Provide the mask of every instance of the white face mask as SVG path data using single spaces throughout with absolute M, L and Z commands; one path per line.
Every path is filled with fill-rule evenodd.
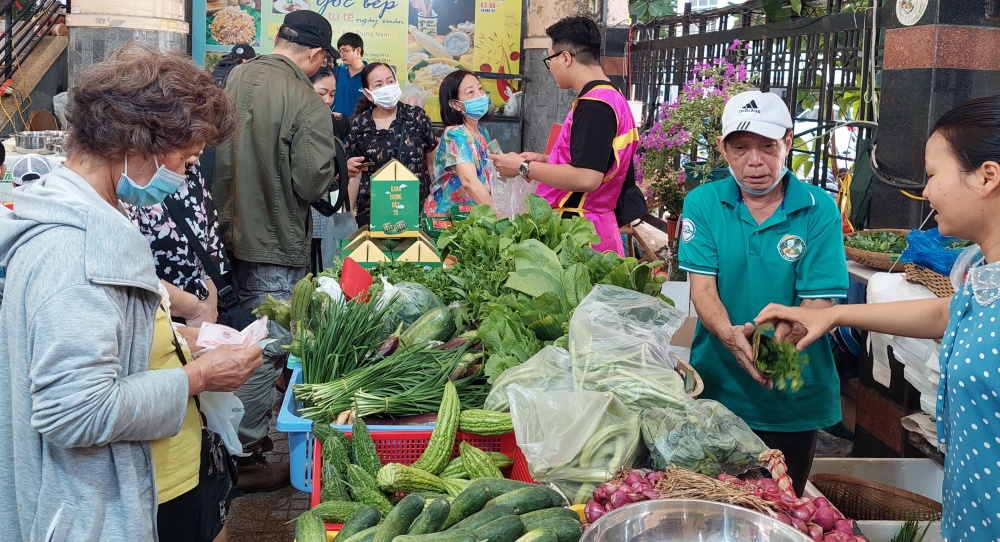
M 402 93 L 398 83 L 394 83 L 379 88 L 369 92 L 371 96 L 372 101 L 377 105 L 384 108 L 390 109 L 396 106 L 402 95 Z
M 760 196 L 768 194 L 776 188 L 781 182 L 789 171 L 786 166 L 782 166 L 780 173 L 772 184 L 765 188 L 759 190 L 750 188 L 737 179 L 738 178 L 734 170 L 730 166 L 729 170 L 739 187 L 744 191 L 751 195 Z

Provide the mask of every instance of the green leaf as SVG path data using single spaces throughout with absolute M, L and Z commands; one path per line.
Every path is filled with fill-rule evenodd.
M 562 284 L 565 294 L 565 299 L 572 307 L 576 307 L 589 294 L 593 287 L 589 273 L 585 265 L 581 263 L 576 263 L 567 268 L 562 274 Z

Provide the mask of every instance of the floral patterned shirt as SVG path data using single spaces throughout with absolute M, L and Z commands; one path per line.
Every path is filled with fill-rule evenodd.
M 131 219 L 148 239 L 153 253 L 158 277 L 204 300 L 208 295 L 207 283 L 208 277 L 196 253 L 190 249 L 187 238 L 176 226 L 172 218 L 162 203 L 146 207 L 137 207 L 122 204 Z M 203 245 L 223 274 L 227 271 L 221 241 L 218 234 L 218 223 L 216 211 L 209 191 L 200 172 L 200 165 L 187 165 L 187 182 L 169 197 L 177 201 L 190 215 L 186 218 L 191 229 L 201 240 Z
M 463 125 L 449 126 L 444 130 L 435 157 L 434 166 L 434 180 L 430 188 L 430 196 L 424 201 L 423 210 L 427 213 L 443 213 L 455 206 L 475 204 L 473 200 L 463 187 L 455 166 L 460 163 L 469 163 L 474 165 L 478 179 L 486 188 L 490 186 L 489 174 L 485 166 L 488 159 L 488 142 L 490 137 L 486 129 L 480 123 L 476 135 Z
M 430 176 L 425 155 L 437 148 L 437 141 L 434 135 L 429 118 L 422 108 L 402 103 L 398 103 L 395 117 L 387 130 L 378 129 L 372 116 L 373 108 L 363 112 L 352 119 L 350 133 L 347 144 L 347 153 L 349 157 L 363 156 L 374 164 L 367 172 L 362 174 L 356 209 L 359 225 L 368 224 L 370 209 L 370 175 L 376 172 L 392 159 L 397 159 L 420 180 L 420 202 L 425 201 L 430 191 Z

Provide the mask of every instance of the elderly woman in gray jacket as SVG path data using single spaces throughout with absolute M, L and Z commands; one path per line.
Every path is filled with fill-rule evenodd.
M 157 495 L 149 442 L 177 434 L 194 403 L 189 399 L 202 391 L 234 391 L 261 363 L 261 350 L 256 346 L 240 350 L 222 347 L 185 364 L 178 354 L 170 368 L 148 371 L 155 331 L 170 343 L 177 341 L 170 326 L 156 326 L 157 312 L 164 309 L 148 242 L 121 211 L 120 201 L 142 206 L 160 201 L 183 183 L 185 160 L 207 145 L 229 137 L 237 124 L 233 108 L 223 91 L 188 59 L 132 44 L 80 76 L 67 110 L 71 122 L 65 166 L 33 184 L 14 190 L 15 212 L 0 208 L 0 361 L 0 503 L 0 518 L 5 540 L 43 541 L 156 540 Z

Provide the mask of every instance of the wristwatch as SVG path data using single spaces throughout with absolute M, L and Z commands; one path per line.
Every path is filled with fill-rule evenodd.
M 518 171 L 519 175 L 527 179 L 529 174 L 530 167 L 531 161 L 529 160 L 524 160 L 520 165 Z

